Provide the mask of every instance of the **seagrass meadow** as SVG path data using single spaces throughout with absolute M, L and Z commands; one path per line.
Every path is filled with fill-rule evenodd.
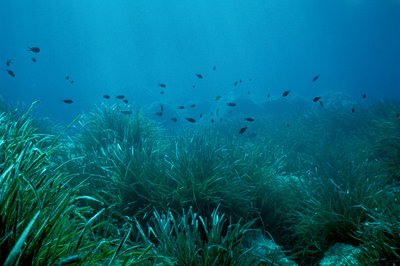
M 172 132 L 139 111 L 131 115 L 121 114 L 118 105 L 104 104 L 80 115 L 68 126 L 53 125 L 34 116 L 35 103 L 28 109 L 18 110 L 2 104 L 0 119 L 0 265 L 398 265 L 400 258 L 400 179 L 400 119 L 396 117 L 400 105 L 396 102 L 380 102 L 353 113 L 343 106 L 327 109 L 310 109 L 296 114 L 289 127 L 274 116 L 258 117 L 257 134 L 251 136 L 237 135 L 237 121 L 234 117 L 217 126 L 205 124 Z

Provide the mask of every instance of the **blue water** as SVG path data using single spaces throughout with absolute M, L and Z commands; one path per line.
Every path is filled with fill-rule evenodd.
M 362 93 L 367 93 L 369 101 L 400 99 L 400 0 L 350 0 L 324 1 L 254 0 L 250 1 L 228 0 L 219 1 L 201 0 L 115 0 L 111 1 L 93 0 L 46 1 L 42 0 L 1 0 L 0 11 L 0 95 L 10 104 L 29 105 L 32 101 L 41 100 L 37 110 L 39 114 L 59 121 L 68 122 L 80 113 L 92 110 L 95 106 L 105 101 L 102 94 L 125 94 L 135 109 L 146 109 L 161 102 L 170 106 L 204 103 L 203 108 L 213 104 L 217 95 L 223 96 L 222 101 L 245 99 L 256 102 L 263 102 L 269 92 L 272 100 L 279 99 L 283 90 L 291 90 L 291 96 L 306 99 L 339 91 L 360 102 Z M 16 74 L 15 79 L 6 72 L 7 67 L 5 63 L 8 58 L 14 59 L 10 67 Z M 26 50 L 33 46 L 41 47 L 41 52 L 36 55 Z M 160 94 L 159 82 L 167 84 L 164 95 Z M 70 105 L 62 104 L 61 99 L 73 99 L 74 103 Z M 321 77 L 315 82 L 310 81 L 317 73 Z M 205 79 L 197 79 L 195 73 L 201 73 Z M 232 84 L 241 78 L 242 82 L 237 87 Z M 64 77 L 68 76 L 74 80 L 73 84 Z M 30 57 L 36 57 L 38 61 L 33 63 Z

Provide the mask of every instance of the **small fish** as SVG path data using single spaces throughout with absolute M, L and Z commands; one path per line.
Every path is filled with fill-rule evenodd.
M 74 101 L 70 99 L 65 99 L 61 101 L 64 102 L 66 104 L 72 104 Z
M 245 126 L 245 127 L 240 128 L 239 132 L 237 133 L 241 135 L 242 134 L 246 131 L 248 127 Z
M 106 94 L 102 96 L 104 97 L 102 98 L 109 99 L 110 99 L 110 95 Z
M 234 83 L 234 85 L 235 87 L 238 83 L 236 80 Z
M 251 117 L 248 117 L 244 119 L 249 122 L 253 122 L 254 120 L 255 119 Z
M 216 70 L 216 66 L 214 66 L 213 69 L 214 72 Z
M 227 105 L 231 107 L 237 106 L 236 105 L 236 103 L 234 102 L 228 102 Z
M 400 117 L 400 113 L 397 113 L 396 116 L 396 118 L 399 118 Z
M 184 118 L 189 122 L 194 123 L 197 121 L 193 118 L 187 117 L 188 118 Z
M 201 74 L 195 74 L 199 79 L 203 79 L 203 75 Z
M 123 99 L 126 97 L 123 95 L 118 95 L 117 94 L 116 99 Z
M 160 94 L 164 94 L 164 91 L 161 91 Z
M 155 113 L 156 115 L 161 117 L 163 114 L 164 113 L 159 111 Z
M 11 59 L 7 59 L 6 64 L 8 67 L 12 64 L 13 60 Z
M 250 91 L 248 91 L 247 94 L 250 94 Z
M 177 118 L 175 117 L 174 117 L 170 119 L 174 122 L 177 122 Z
M 181 105 L 182 106 L 178 106 L 178 109 L 184 109 L 185 107 Z
M 320 101 L 321 97 L 318 96 L 313 98 L 313 102 L 317 102 Z
M 74 80 L 71 80 L 70 83 L 73 84 L 74 82 Z
M 190 108 L 195 108 L 196 106 L 196 104 L 192 104 L 191 106 L 190 104 Z
M 240 78 L 239 83 L 242 83 L 242 80 Z
M 6 70 L 9 75 L 13 77 L 15 77 L 16 76 L 14 72 L 11 70 L 8 69 Z
M 203 114 L 200 114 L 199 117 L 202 118 Z
M 164 110 L 163 106 L 164 105 L 160 104 L 160 109 L 162 113 Z
M 127 99 L 123 99 L 123 102 L 126 104 L 128 104 L 128 100 Z
M 285 125 L 288 127 L 290 127 L 290 124 L 288 123 Z
M 355 112 L 355 108 L 353 106 L 352 111 L 353 114 Z
M 120 112 L 123 114 L 128 115 L 132 114 L 132 111 L 130 110 L 121 110 Z
M 268 98 L 270 98 L 270 94 L 268 92 L 267 97 Z
M 68 74 L 65 78 L 67 81 L 69 78 Z
M 215 97 L 216 102 L 217 101 L 221 99 L 221 96 L 219 95 Z
M 367 96 L 365 92 L 362 96 L 363 99 L 366 99 Z
M 164 88 L 166 88 L 166 84 L 163 83 L 159 83 L 159 87 Z
M 33 57 L 30 59 L 34 62 L 37 62 L 37 59 Z
M 312 82 L 314 82 L 319 79 L 320 75 L 317 75 L 313 77 Z
M 289 91 L 284 91 L 282 94 L 283 97 L 285 97 L 289 95 L 290 91 L 288 90 Z
M 224 120 L 221 118 L 218 120 L 221 122 Z
M 28 51 L 34 52 L 35 53 L 39 53 L 40 52 L 40 48 L 38 47 L 28 47 Z
M 214 119 L 211 119 L 211 123 L 214 123 Z
M 193 85 L 192 84 L 192 88 L 195 88 L 197 86 Z

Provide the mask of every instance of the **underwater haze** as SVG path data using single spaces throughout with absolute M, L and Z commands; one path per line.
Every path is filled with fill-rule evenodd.
M 245 1 L 234 0 L 230 1 L 123 1 L 75 1 L 35 1 L 2 1 L 0 30 L 2 37 L 0 44 L 0 93 L 6 102 L 28 104 L 36 100 L 41 100 L 37 110 L 41 115 L 65 122 L 71 121 L 75 116 L 105 101 L 103 94 L 109 94 L 112 98 L 120 94 L 125 95 L 134 108 L 147 110 L 152 104 L 160 102 L 173 106 L 203 102 L 213 103 L 217 94 L 235 100 L 242 98 L 257 103 L 265 101 L 269 93 L 272 99 L 279 99 L 282 91 L 289 90 L 298 97 L 308 100 L 314 97 L 336 92 L 344 93 L 356 101 L 366 92 L 369 101 L 400 99 L 400 2 L 395 0 L 376 1 L 372 0 L 312 1 L 267 1 L 263 0 Z M 37 54 L 27 51 L 27 47 L 38 47 L 42 50 Z M 158 83 L 166 83 L 165 93 L 161 95 Z M 69 105 L 63 104 L 62 99 L 71 99 L 75 102 Z M 234 87 L 233 82 L 243 80 L 243 84 Z M 316 74 L 321 76 L 315 83 L 311 81 Z M 6 69 L 10 69 L 15 73 L 15 77 L 10 76 Z M 203 74 L 204 80 L 197 79 L 196 73 Z M 7 59 L 12 59 L 12 65 L 6 66 Z M 66 76 L 70 77 L 74 83 L 70 83 Z

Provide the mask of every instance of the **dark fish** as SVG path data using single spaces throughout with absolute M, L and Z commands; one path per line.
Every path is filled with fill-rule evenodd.
M 174 117 L 170 119 L 174 122 L 177 122 L 177 118 Z
M 321 97 L 318 96 L 313 98 L 313 102 L 317 102 L 320 101 Z
M 195 74 L 199 79 L 203 79 L 203 75 L 201 74 Z
M 242 80 L 240 78 L 239 83 L 242 83 Z
M 184 109 L 186 107 L 182 106 L 178 106 L 178 109 Z
M 160 104 L 160 109 L 162 113 L 164 110 L 163 106 L 164 105 Z
M 247 94 L 250 94 L 250 91 L 248 91 Z
M 192 88 L 195 88 L 195 85 L 192 85 Z
M 362 96 L 363 99 L 366 99 L 367 95 L 364 93 Z
M 290 124 L 288 122 L 286 126 L 289 127 L 290 127 Z
M 34 62 L 37 62 L 37 59 L 33 57 L 30 59 Z
M 123 99 L 123 102 L 126 104 L 128 104 L 128 100 L 127 99 Z
M 130 110 L 121 110 L 120 112 L 123 114 L 128 115 L 132 114 L 132 111 Z
M 160 94 L 164 94 L 164 91 L 161 91 Z
M 317 79 L 318 81 L 318 79 L 320 76 L 321 75 L 317 75 L 313 77 L 312 81 L 315 82 Z
M 71 80 L 70 83 L 73 84 L 74 82 L 74 80 Z
M 6 62 L 6 65 L 9 66 L 12 64 L 13 60 L 12 59 L 8 59 Z
M 195 123 L 197 121 L 193 118 L 187 117 L 189 118 L 185 118 L 186 120 L 192 123 Z
M 400 113 L 397 113 L 396 116 L 396 118 L 399 118 L 400 117 Z
M 221 100 L 221 96 L 219 95 L 215 97 L 215 99 L 217 102 L 220 98 Z
M 166 88 L 166 84 L 162 83 L 159 83 L 159 86 L 162 88 Z
M 216 70 L 216 66 L 214 66 L 213 69 L 214 72 Z
M 203 114 L 200 114 L 199 117 L 202 118 Z
M 241 127 L 238 133 L 239 134 L 243 134 L 247 129 L 247 127 L 243 127 L 242 129 Z
M 67 81 L 69 78 L 68 74 L 65 78 Z
M 126 97 L 123 95 L 118 95 L 117 94 L 116 99 L 123 99 Z
M 267 97 L 268 98 L 270 98 L 270 94 L 268 92 Z
M 196 106 L 196 104 L 192 104 L 191 106 L 190 104 L 190 108 L 195 108 Z
M 11 70 L 8 69 L 6 70 L 10 76 L 15 77 L 16 76 L 14 72 Z
M 222 118 L 219 119 L 221 123 L 223 120 Z
M 238 82 L 236 80 L 234 83 L 234 86 L 236 86 Z
M 110 99 L 110 96 L 107 94 L 106 94 L 102 96 L 104 97 L 102 98 L 109 99 Z
M 164 113 L 159 111 L 155 113 L 156 115 L 161 117 L 163 114 Z
M 251 117 L 248 117 L 244 119 L 249 122 L 253 122 L 254 120 L 255 119 Z
M 284 91 L 282 94 L 283 97 L 285 97 L 289 95 L 290 91 Z
M 236 103 L 234 102 L 228 102 L 227 105 L 231 107 L 237 106 L 236 105 Z
M 214 123 L 214 119 L 211 119 L 211 123 Z
M 70 99 L 66 99 L 62 100 L 65 104 L 72 104 L 74 101 Z
M 34 52 L 35 53 L 39 53 L 40 52 L 40 48 L 38 47 L 28 47 L 28 51 Z
M 355 108 L 353 106 L 352 111 L 353 114 L 355 112 Z

